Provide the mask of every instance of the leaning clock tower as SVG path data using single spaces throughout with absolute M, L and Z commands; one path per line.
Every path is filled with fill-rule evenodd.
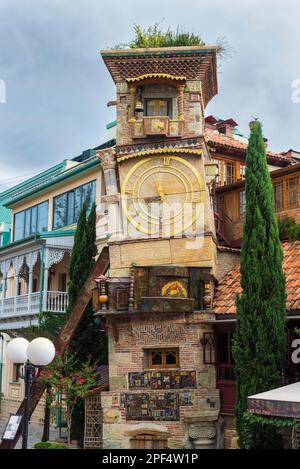
M 216 271 L 216 242 L 211 195 L 211 186 L 215 173 L 215 166 L 208 153 L 204 139 L 204 111 L 207 104 L 217 92 L 216 61 L 216 48 L 212 46 L 147 49 L 103 50 L 102 57 L 116 85 L 117 134 L 115 147 L 99 151 L 106 191 L 103 200 L 108 212 L 108 239 L 110 262 L 109 276 L 99 279 L 100 294 L 96 301 L 97 313 L 108 335 L 109 347 L 109 390 L 101 394 L 103 422 L 102 436 L 104 448 L 219 448 L 221 425 L 219 414 L 219 393 L 216 388 L 211 303 Z

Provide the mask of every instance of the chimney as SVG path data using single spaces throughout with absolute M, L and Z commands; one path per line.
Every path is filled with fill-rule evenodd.
M 232 118 L 224 120 L 220 120 L 216 123 L 216 127 L 221 135 L 222 134 L 223 134 L 229 137 L 233 137 L 233 131 L 237 126 L 238 125 Z
M 218 119 L 212 115 L 205 117 L 205 128 L 208 129 L 216 129 L 216 124 L 218 121 Z

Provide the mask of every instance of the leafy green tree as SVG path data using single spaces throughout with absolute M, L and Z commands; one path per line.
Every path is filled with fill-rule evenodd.
M 283 257 L 275 215 L 272 184 L 266 161 L 265 147 L 260 121 L 250 122 L 251 131 L 246 160 L 246 208 L 241 256 L 241 285 L 244 292 L 236 299 L 237 313 L 237 324 L 233 342 L 233 352 L 237 382 L 237 401 L 236 406 L 237 428 L 240 448 L 273 448 L 280 447 L 280 439 L 275 429 L 262 427 L 258 424 L 252 424 L 244 417 L 247 410 L 247 396 L 262 392 L 278 387 L 281 383 L 281 375 L 284 361 L 286 340 L 285 333 L 286 302 L 285 279 L 282 267 L 282 261 Z
M 73 414 L 75 408 L 78 402 L 82 402 L 87 391 L 97 386 L 100 378 L 96 365 L 91 364 L 90 360 L 85 361 L 79 365 L 74 356 L 70 352 L 66 352 L 63 357 L 59 356 L 44 370 L 42 371 L 41 378 L 44 383 L 47 387 L 46 401 L 48 406 L 53 404 L 56 400 L 58 392 L 64 395 L 66 406 L 67 425 L 68 435 L 68 445 L 70 448 L 71 436 L 71 430 Z
M 87 277 L 87 264 L 90 265 L 90 260 L 87 261 L 87 208 L 86 204 L 84 203 L 79 215 L 74 241 L 70 263 L 69 274 L 70 278 L 68 288 L 68 314 L 72 309 L 75 301 L 81 288 L 84 284 Z

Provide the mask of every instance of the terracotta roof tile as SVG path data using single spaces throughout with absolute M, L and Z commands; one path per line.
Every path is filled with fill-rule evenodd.
M 283 268 L 286 278 L 287 302 L 287 310 L 300 310 L 300 240 L 292 243 L 283 243 Z M 242 292 L 240 284 L 240 271 L 238 266 L 229 272 L 219 283 L 216 290 L 213 309 L 216 314 L 236 314 L 235 299 L 235 295 Z
M 213 129 L 205 129 L 205 139 L 209 145 L 216 146 L 220 146 L 226 148 L 240 150 L 246 152 L 248 145 L 247 143 L 240 140 L 236 138 L 221 134 L 217 131 Z M 291 163 L 291 158 L 289 154 L 283 153 L 278 153 L 267 150 L 267 157 L 280 160 L 281 162 Z

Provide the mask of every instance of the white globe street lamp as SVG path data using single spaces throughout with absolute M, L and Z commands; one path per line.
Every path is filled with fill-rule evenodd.
M 33 375 L 34 367 L 41 367 L 46 366 L 51 363 L 55 356 L 55 348 L 53 344 L 49 339 L 42 337 L 32 340 L 29 344 L 29 341 L 23 338 L 16 338 L 11 340 L 6 347 L 6 357 L 14 363 L 26 365 L 23 377 L 25 384 L 25 391 L 23 420 L 22 445 L 22 449 L 27 449 L 28 435 L 29 405 L 30 395 L 30 391 L 33 380 Z
M 46 366 L 51 363 L 54 358 L 55 354 L 55 348 L 52 342 L 46 338 L 40 337 L 32 340 L 28 346 L 27 351 L 27 356 L 29 360 L 33 365 L 38 366 Z
M 8 344 L 6 348 L 6 357 L 11 361 L 16 364 L 24 364 L 27 360 L 27 350 L 29 343 L 29 341 L 24 338 L 19 337 L 19 338 L 12 339 Z

